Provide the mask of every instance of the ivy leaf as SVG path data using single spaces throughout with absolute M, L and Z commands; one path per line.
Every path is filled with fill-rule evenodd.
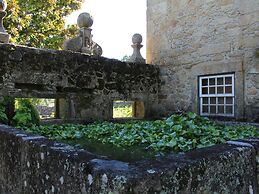
M 104 144 L 111 144 L 126 149 L 133 146 L 138 146 L 159 153 L 165 153 L 168 151 L 187 151 L 192 149 L 201 148 L 224 142 L 231 139 L 235 139 L 253 137 L 259 136 L 259 132 L 258 128 L 250 126 L 237 126 L 233 127 L 227 126 L 217 125 L 206 118 L 194 114 L 188 113 L 187 114 L 173 115 L 164 120 L 148 121 L 138 121 L 122 123 L 111 123 L 107 122 L 99 123 L 98 122 L 87 125 L 82 125 L 70 124 L 62 125 L 40 126 L 26 127 L 25 130 L 32 132 L 39 133 L 53 139 L 60 139 L 64 140 L 69 139 L 89 139 L 101 142 Z
M 176 146 L 177 145 L 177 141 L 174 139 L 173 139 L 167 143 L 166 144 L 167 147 L 171 147 L 172 148 Z

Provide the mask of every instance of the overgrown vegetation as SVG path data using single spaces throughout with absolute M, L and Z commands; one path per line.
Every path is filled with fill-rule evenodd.
M 0 103 L 0 123 L 14 125 L 12 126 L 21 127 L 27 127 L 39 125 L 40 121 L 40 119 L 38 111 L 36 110 L 32 99 L 25 99 L 21 98 L 16 100 L 16 102 L 14 98 L 8 97 L 4 97 Z
M 0 123 L 6 124 L 10 124 L 12 119 L 14 115 L 15 114 L 13 110 L 14 108 L 14 98 L 8 97 L 1 97 L 0 104 Z
M 6 109 L 4 105 L 2 104 L 0 104 L 0 122 L 6 124 L 8 123 L 8 120 L 7 115 L 5 111 Z
M 29 132 L 37 133 L 56 140 L 65 140 L 80 139 L 84 138 L 93 140 L 107 144 L 112 144 L 118 147 L 122 147 L 141 146 L 148 150 L 159 152 L 174 151 L 174 152 L 187 151 L 192 149 L 205 147 L 225 142 L 228 140 L 244 139 L 250 137 L 259 137 L 259 132 L 258 128 L 250 126 L 228 126 L 218 125 L 214 123 L 207 118 L 201 117 L 193 113 L 188 113 L 186 114 L 173 115 L 164 120 L 148 121 L 133 121 L 122 124 L 105 122 L 86 125 L 77 125 L 71 124 L 61 125 L 41 126 L 23 127 L 23 129 Z
M 6 124 L 10 124 L 10 122 L 9 122 L 12 118 L 14 115 L 10 109 L 11 109 L 10 105 L 14 103 L 14 99 L 9 97 L 2 97 L 0 103 L 0 123 Z
M 121 104 L 123 105 L 115 106 L 113 108 L 113 118 L 128 118 L 133 117 L 133 109 L 131 104 L 123 104 L 125 105 Z
M 13 125 L 18 127 L 23 126 L 28 126 L 39 125 L 40 121 L 40 117 L 38 112 L 30 99 L 20 99 L 15 102 L 16 104 L 16 112 L 12 122 Z

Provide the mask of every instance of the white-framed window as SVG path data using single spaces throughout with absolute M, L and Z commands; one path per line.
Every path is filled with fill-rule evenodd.
M 227 116 L 231 117 L 234 116 L 235 95 L 234 92 L 234 74 L 225 74 L 223 75 L 203 76 L 199 77 L 199 88 L 200 110 L 200 114 L 206 116 Z

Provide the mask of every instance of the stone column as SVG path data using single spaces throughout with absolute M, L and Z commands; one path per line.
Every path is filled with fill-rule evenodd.
M 133 52 L 133 53 L 131 57 L 130 58 L 129 62 L 144 63 L 145 63 L 145 59 L 141 56 L 140 49 L 144 46 L 140 44 L 142 43 L 142 37 L 141 35 L 136 33 L 137 34 L 134 34 L 132 38 L 133 46 L 132 44 Z
M 69 97 L 68 99 L 69 103 L 69 115 L 70 119 L 75 119 L 76 118 L 76 114 L 75 103 L 73 97 Z
M 6 31 L 3 25 L 3 20 L 6 15 L 6 11 L 5 11 L 7 7 L 7 4 L 5 0 L 0 0 L 0 43 L 9 43 L 10 36 Z

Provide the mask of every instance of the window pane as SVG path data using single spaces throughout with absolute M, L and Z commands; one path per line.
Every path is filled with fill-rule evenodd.
M 202 79 L 202 86 L 208 86 L 208 79 Z
M 217 78 L 217 85 L 223 85 L 223 78 L 221 77 L 222 78 Z
M 202 88 L 202 94 L 208 94 L 208 88 L 206 87 L 204 88 Z
M 232 94 L 232 86 L 229 86 L 225 87 L 225 93 L 228 94 Z
M 199 87 L 201 88 L 201 94 L 200 98 L 201 108 L 200 112 L 205 114 L 206 115 L 210 115 L 211 113 L 211 116 L 222 115 L 230 116 L 234 115 L 234 83 L 233 74 L 225 74 L 223 75 L 219 75 L 205 76 L 201 78 L 200 79 Z
M 204 97 L 203 100 L 203 104 L 208 104 L 208 97 Z
M 232 108 L 234 107 L 230 106 L 226 106 L 226 114 L 233 114 Z
M 218 100 L 218 104 L 224 104 L 224 97 L 219 97 Z
M 223 87 L 217 87 L 217 94 L 223 94 L 224 92 L 224 91 Z
M 209 80 L 209 84 L 210 86 L 214 86 L 215 84 L 215 78 L 210 78 Z
M 208 106 L 202 106 L 202 112 L 204 113 L 208 113 Z
M 212 114 L 216 114 L 216 106 L 210 106 L 210 113 Z
M 232 84 L 232 77 L 225 77 L 225 84 Z
M 215 94 L 216 93 L 215 88 L 216 87 L 210 87 L 209 90 L 209 94 Z
M 224 114 L 224 106 L 218 106 L 218 113 L 220 114 Z
M 210 97 L 210 104 L 216 104 L 216 97 L 212 97 L 211 99 Z
M 226 100 L 226 104 L 233 104 L 233 98 L 231 97 L 227 97 Z

